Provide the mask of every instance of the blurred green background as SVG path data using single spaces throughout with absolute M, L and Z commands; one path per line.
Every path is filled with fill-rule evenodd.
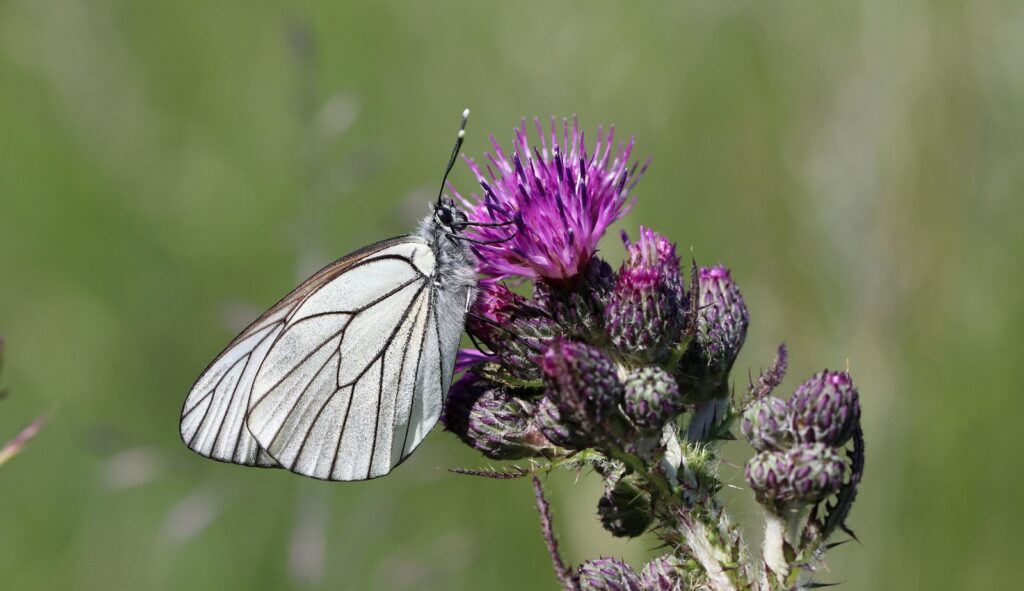
M 992 0 L 937 1 L 473 2 L 222 2 L 0 0 L 0 331 L 9 340 L 5 382 L 13 392 L 0 406 L 0 441 L 43 412 L 52 419 L 28 450 L 0 471 L 0 578 L 5 589 L 555 589 L 527 481 L 495 482 L 450 475 L 445 467 L 480 465 L 484 461 L 439 429 L 394 476 L 369 483 L 335 485 L 206 461 L 183 448 L 176 431 L 180 405 L 193 379 L 235 332 L 317 266 L 371 241 L 409 230 L 435 191 L 462 107 L 473 108 L 466 153 L 480 156 L 492 131 L 506 145 L 520 116 L 578 115 L 585 129 L 612 122 L 654 163 L 638 187 L 639 205 L 620 227 L 655 226 L 705 263 L 727 263 L 744 290 L 754 320 L 736 377 L 767 364 L 780 339 L 790 345 L 792 364 L 786 390 L 822 366 L 851 368 L 863 397 L 868 472 L 851 521 L 862 541 L 834 551 L 825 580 L 845 582 L 843 589 L 987 589 L 1016 587 L 1023 527 L 1019 369 L 1024 325 L 1021 262 L 1024 243 L 1024 3 Z M 598 484 L 566 474 L 550 479 L 557 524 L 569 560 L 621 553 L 637 566 L 655 549 L 651 538 L 622 543 L 602 534 L 594 519 Z M 732 509 L 757 532 L 756 513 L 736 466 L 726 466 Z M 473 190 L 470 174 L 459 168 L 454 180 L 462 190 Z M 604 253 L 621 261 L 621 245 L 609 235 Z M 738 444 L 728 455 L 738 465 L 745 453 Z

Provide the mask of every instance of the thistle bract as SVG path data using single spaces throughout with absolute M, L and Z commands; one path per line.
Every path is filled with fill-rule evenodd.
M 757 454 L 748 461 L 745 468 L 745 479 L 753 490 L 758 501 L 763 505 L 771 507 L 783 504 L 793 499 L 791 479 L 792 464 L 786 452 L 766 451 Z
M 564 333 L 585 339 L 603 331 L 603 312 L 615 281 L 615 275 L 608 263 L 594 255 L 582 273 L 577 277 L 569 281 L 538 279 L 535 283 L 534 298 L 538 305 L 547 311 L 552 318 L 556 318 Z
M 485 155 L 487 162 L 482 166 L 470 159 L 466 159 L 484 194 L 467 199 L 459 198 L 467 208 L 471 222 L 509 225 L 473 228 L 473 239 L 493 244 L 475 245 L 481 274 L 494 277 L 515 276 L 561 280 L 576 277 L 584 270 L 596 250 L 598 242 L 609 225 L 628 211 L 632 204 L 629 193 L 639 176 L 628 167 L 633 141 L 623 145 L 615 145 L 613 127 L 606 134 L 599 126 L 593 147 L 588 151 L 583 133 L 574 120 L 572 127 L 564 119 L 560 130 L 552 118 L 549 135 L 544 132 L 539 120 L 535 120 L 538 142 L 531 146 L 528 139 L 525 120 L 515 131 L 511 155 L 507 154 L 492 136 L 493 153 Z
M 546 386 L 545 396 L 554 403 L 566 424 L 575 426 L 595 434 L 617 424 L 618 407 L 623 397 L 623 387 L 618 378 L 614 362 L 604 353 L 595 347 L 582 343 L 557 339 L 551 343 L 542 360 L 541 365 Z
M 822 443 L 800 444 L 787 452 L 788 463 L 791 471 L 789 479 L 794 500 L 809 503 L 816 503 L 839 491 L 843 483 L 847 469 L 846 462 L 830 447 Z
M 751 403 L 744 413 L 740 424 L 742 432 L 755 450 L 760 451 L 772 450 L 779 451 L 789 448 L 795 440 L 792 427 L 792 416 L 789 407 L 785 401 L 772 396 L 766 396 Z
M 652 360 L 661 360 L 680 339 L 685 319 L 685 292 L 680 269 L 680 262 L 673 245 L 665 238 L 649 229 L 641 227 L 639 241 L 631 244 L 624 234 L 629 258 L 620 271 L 605 312 L 606 331 L 608 336 L 619 349 L 628 354 L 642 356 Z
M 522 380 L 539 379 L 540 375 L 535 360 L 545 341 L 558 332 L 557 327 L 545 311 L 530 301 L 497 282 L 482 282 L 477 297 L 466 320 L 466 331 L 494 352 L 491 357 L 497 362 L 502 374 Z
M 663 426 L 681 412 L 682 402 L 678 386 L 674 378 L 669 373 L 657 366 L 646 366 L 629 373 L 625 379 L 624 410 L 637 427 L 646 432 L 660 432 Z
M 595 560 L 587 561 L 579 567 L 578 576 L 580 591 L 643 591 L 639 576 L 629 565 L 620 560 L 613 558 L 602 558 Z
M 591 445 L 591 440 L 575 426 L 565 422 L 556 404 L 546 397 L 542 397 L 536 405 L 534 412 L 534 422 L 548 441 L 557 446 L 568 449 L 579 450 L 585 449 Z
M 674 555 L 669 554 L 654 558 L 645 564 L 641 570 L 640 575 L 641 584 L 646 591 L 684 591 L 685 571 L 683 561 Z
M 473 373 L 466 373 L 451 389 L 442 419 L 446 427 L 468 444 L 492 459 L 518 459 L 538 455 L 546 446 L 546 441 L 532 420 L 532 405 L 481 379 Z
M 807 443 L 819 442 L 835 447 L 843 445 L 849 440 L 859 422 L 860 414 L 859 395 L 848 373 L 824 371 L 803 382 L 796 390 L 789 403 L 793 416 L 794 429 L 798 440 Z

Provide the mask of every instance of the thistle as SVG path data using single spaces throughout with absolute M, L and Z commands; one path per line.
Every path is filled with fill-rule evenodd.
M 850 376 L 844 372 L 824 371 L 807 380 L 797 388 L 790 402 L 793 415 L 793 425 L 798 440 L 808 443 L 817 442 L 839 447 L 849 441 L 859 423 L 860 415 L 859 396 Z
M 731 272 L 723 266 L 682 268 L 673 242 L 649 228 L 641 228 L 635 243 L 625 235 L 626 259 L 617 271 L 598 256 L 598 243 L 607 228 L 629 210 L 642 168 L 629 162 L 634 142 L 615 145 L 613 133 L 600 130 L 590 144 L 577 124 L 553 123 L 548 131 L 537 122 L 538 140 L 531 144 L 524 125 L 516 129 L 511 150 L 505 151 L 495 139 L 482 164 L 466 159 L 481 188 L 467 197 L 456 194 L 477 226 L 469 233 L 479 260 L 480 294 L 467 317 L 466 329 L 479 348 L 461 351 L 457 366 L 469 371 L 452 387 L 443 416 L 448 429 L 490 459 L 527 459 L 527 463 L 500 469 L 460 471 L 499 479 L 532 475 L 545 539 L 558 579 L 565 589 L 666 591 L 690 588 L 763 591 L 802 588 L 824 557 L 831 534 L 845 527 L 863 470 L 864 451 L 858 393 L 846 373 L 823 372 L 802 383 L 789 401 L 773 395 L 785 376 L 788 352 L 781 345 L 771 365 L 749 384 L 749 395 L 737 398 L 730 374 L 750 326 L 748 308 Z M 604 480 L 604 492 L 596 502 L 598 520 L 612 536 L 654 536 L 668 553 L 649 562 L 639 574 L 620 560 L 604 557 L 571 569 L 560 557 L 540 476 L 556 469 L 592 470 Z M 741 433 L 756 452 L 744 468 L 744 478 L 764 510 L 766 530 L 760 557 L 751 554 L 718 497 L 724 485 L 720 448 Z
M 602 558 L 584 563 L 579 569 L 579 586 L 581 591 L 643 591 L 639 576 L 631 567 L 618 559 L 610 558 Z
M 540 455 L 550 446 L 532 419 L 534 409 L 531 403 L 513 396 L 504 388 L 486 382 L 473 373 L 468 371 L 451 389 L 442 419 L 447 429 L 459 436 L 462 440 L 488 457 L 494 459 L 518 459 Z
M 697 285 L 693 288 L 698 291 L 695 333 L 677 370 L 678 377 L 692 392 L 692 403 L 699 405 L 711 398 L 724 398 L 728 390 L 728 374 L 745 340 L 749 319 L 745 302 L 729 271 L 723 267 L 700 268 L 697 277 Z
M 672 348 L 681 340 L 686 312 L 685 290 L 680 269 L 680 261 L 675 252 L 675 247 L 665 238 L 649 229 L 641 227 L 639 241 L 632 244 L 624 233 L 623 238 L 628 250 L 628 260 L 620 270 L 605 312 L 605 329 L 609 339 L 621 350 L 652 361 L 663 360 Z
M 769 396 L 753 401 L 744 412 L 740 423 L 742 432 L 755 450 L 760 451 L 781 451 L 789 448 L 795 442 L 795 435 L 793 431 L 793 417 L 789 405 L 784 401 L 776 397 Z

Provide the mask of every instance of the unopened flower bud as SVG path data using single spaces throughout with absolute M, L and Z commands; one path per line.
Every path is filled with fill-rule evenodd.
M 685 293 L 680 268 L 680 261 L 671 242 L 653 231 L 642 227 L 639 241 L 631 245 L 627 238 L 628 259 L 620 270 L 605 313 L 605 331 L 615 345 L 625 353 L 643 356 L 651 360 L 661 360 L 670 348 L 679 341 L 685 320 Z
M 639 576 L 629 565 L 620 560 L 613 558 L 601 558 L 583 563 L 579 568 L 578 573 L 580 591 L 643 591 Z
M 545 396 L 555 403 L 562 418 L 566 423 L 596 432 L 597 428 L 605 428 L 616 422 L 617 409 L 623 398 L 623 387 L 618 378 L 614 362 L 600 350 L 587 344 L 557 339 L 552 341 L 541 362 L 546 388 Z
M 562 418 L 557 406 L 546 397 L 542 397 L 535 406 L 534 413 L 534 422 L 548 441 L 557 446 L 568 449 L 579 450 L 589 447 L 592 443 L 577 426 L 568 424 Z
M 603 494 L 598 503 L 598 514 L 603 527 L 613 535 L 617 537 L 635 537 L 644 533 L 651 524 L 653 517 L 651 511 L 651 498 L 649 494 L 641 489 L 631 480 L 624 478 L 619 480 Z
M 696 275 L 699 291 L 698 306 L 696 314 L 696 331 L 676 372 L 681 385 L 693 406 L 698 406 L 712 398 L 723 398 L 728 395 L 727 377 L 744 341 L 749 321 L 749 315 L 741 294 L 726 268 L 717 266 L 700 268 Z
M 699 285 L 700 291 L 697 332 L 696 341 L 704 358 L 709 364 L 721 367 L 729 371 L 744 342 L 749 322 L 749 314 L 743 298 L 728 269 L 721 266 L 701 268 L 699 274 Z
M 769 450 L 782 451 L 789 448 L 794 442 L 794 436 L 792 428 L 792 419 L 789 407 L 785 401 L 776 397 L 768 396 L 753 401 L 743 414 L 740 426 L 743 434 L 757 451 L 765 451 Z
M 446 401 L 442 419 L 447 429 L 459 436 L 464 442 L 491 458 L 507 460 L 538 456 L 548 444 L 532 420 L 533 405 L 506 392 L 503 388 L 495 386 L 472 373 L 467 373 L 453 385 Z
M 790 479 L 792 465 L 786 452 L 766 451 L 757 454 L 748 461 L 745 468 L 745 477 L 747 482 L 753 490 L 759 503 L 769 507 L 781 505 L 794 499 Z
M 556 333 L 555 323 L 534 303 L 508 289 L 503 284 L 494 282 L 482 282 L 471 312 L 466 318 L 466 331 L 494 352 L 501 375 L 521 380 L 537 380 L 540 376 L 534 360 L 542 343 Z
M 685 563 L 675 555 L 667 554 L 653 559 L 646 563 L 640 573 L 641 585 L 645 591 L 684 591 L 685 571 Z
M 821 443 L 800 444 L 787 452 L 791 473 L 790 478 L 791 488 L 794 500 L 809 503 L 816 503 L 839 491 L 843 483 L 847 467 L 841 456 L 829 446 Z
M 835 447 L 843 446 L 851 437 L 860 419 L 859 395 L 848 373 L 824 371 L 807 380 L 797 388 L 789 403 L 793 416 L 794 429 L 798 440 L 805 443 L 818 442 Z
M 679 388 L 675 380 L 669 373 L 657 366 L 646 366 L 629 373 L 625 380 L 624 410 L 639 430 L 660 432 L 664 425 L 678 414 L 682 409 Z

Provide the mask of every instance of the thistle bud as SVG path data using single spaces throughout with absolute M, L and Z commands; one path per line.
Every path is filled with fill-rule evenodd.
M 613 558 L 601 558 L 583 563 L 578 569 L 579 585 L 580 591 L 643 591 L 639 576 L 629 565 L 620 560 Z
M 534 413 L 534 422 L 546 439 L 554 445 L 568 449 L 581 450 L 590 447 L 591 443 L 580 430 L 566 423 L 562 417 L 556 405 L 546 397 L 542 397 L 535 406 Z
M 843 483 L 847 467 L 841 456 L 833 448 L 821 443 L 800 444 L 787 452 L 791 473 L 790 478 L 792 494 L 795 500 L 807 503 L 816 503 L 839 491 Z
M 484 343 L 494 352 L 504 373 L 526 381 L 539 378 L 534 359 L 541 342 L 555 334 L 555 325 L 538 306 L 499 283 L 493 282 L 483 282 L 471 312 L 466 318 L 466 329 L 471 336 Z
M 709 364 L 729 370 L 744 343 L 749 322 L 748 310 L 738 288 L 732 279 L 729 270 L 721 266 L 701 268 L 699 274 L 699 286 L 700 292 L 697 333 L 696 340 L 704 358 Z
M 682 409 L 679 388 L 674 378 L 667 372 L 656 366 L 646 366 L 629 373 L 625 380 L 624 408 L 626 413 L 640 430 L 649 432 L 654 431 L 660 432 L 664 425 L 678 414 Z
M 631 538 L 643 534 L 651 524 L 653 518 L 650 495 L 638 487 L 631 480 L 623 478 L 607 489 L 598 502 L 598 514 L 603 527 L 614 536 Z
M 680 268 L 680 262 L 673 245 L 667 239 L 651 230 L 642 227 L 639 241 L 633 244 L 624 236 L 628 252 L 628 259 L 621 269 L 605 310 L 605 329 L 608 336 L 617 347 L 625 352 L 642 356 L 650 360 L 660 360 L 679 340 L 685 320 L 685 294 Z
M 607 428 L 617 423 L 618 406 L 623 400 L 623 387 L 618 378 L 615 363 L 599 349 L 586 344 L 557 339 L 552 341 L 541 362 L 546 388 L 545 396 L 553 402 L 567 425 L 578 427 L 596 434 L 599 428 Z
M 726 267 L 701 267 L 695 275 L 699 296 L 697 305 L 695 334 L 684 355 L 677 372 L 682 388 L 688 392 L 692 405 L 697 406 L 712 398 L 722 398 L 728 395 L 727 377 L 745 339 L 750 317 L 741 294 Z
M 745 477 L 747 482 L 753 490 L 759 503 L 769 507 L 781 505 L 794 499 L 790 480 L 792 465 L 786 452 L 766 451 L 756 455 L 749 460 L 745 468 Z
M 466 443 L 491 458 L 507 460 L 538 456 L 547 447 L 547 442 L 532 420 L 533 409 L 531 404 L 510 394 L 504 389 L 487 382 L 470 372 L 453 385 L 446 401 L 442 420 L 448 430 L 453 432 Z
M 848 373 L 824 371 L 807 380 L 797 388 L 789 403 L 793 416 L 794 431 L 798 440 L 806 443 L 819 442 L 835 447 L 843 446 L 851 437 L 860 419 L 859 395 Z
M 792 428 L 792 418 L 790 409 L 786 402 L 776 397 L 768 396 L 752 402 L 743 414 L 740 427 L 742 432 L 756 451 L 783 451 L 791 446 L 795 439 Z
M 683 591 L 685 578 L 685 563 L 675 555 L 667 554 L 653 559 L 645 564 L 640 573 L 641 584 L 645 591 Z

